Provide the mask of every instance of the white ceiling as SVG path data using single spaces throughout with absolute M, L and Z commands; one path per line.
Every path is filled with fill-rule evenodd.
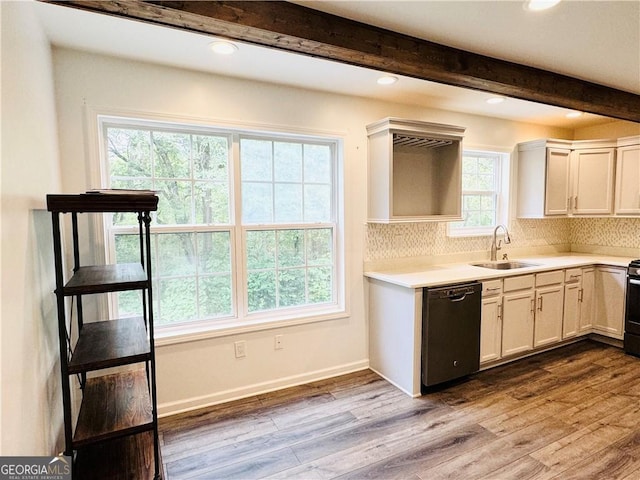
M 296 2 L 321 10 L 447 45 L 568 75 L 640 94 L 640 0 L 624 1 L 565 1 L 552 10 L 538 13 L 525 12 L 522 1 L 313 1 Z M 489 94 L 403 77 L 393 86 L 378 86 L 375 81 L 380 72 L 244 44 L 230 57 L 215 56 L 207 49 L 212 37 L 39 2 L 35 6 L 47 34 L 54 45 L 208 72 L 308 88 L 490 116 L 572 128 L 601 123 L 609 120 L 589 113 L 577 119 L 565 119 L 566 109 L 512 99 L 498 105 L 485 104 Z

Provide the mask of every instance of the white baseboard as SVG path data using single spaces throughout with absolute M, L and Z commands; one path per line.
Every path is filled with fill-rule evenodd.
M 371 367 L 369 367 L 370 369 L 388 382 L 393 385 L 400 390 L 411 397 L 416 398 L 422 396 L 421 393 L 419 393 L 415 394 L 407 390 L 386 376 L 377 370 Z
M 158 417 L 164 417 L 197 409 L 261 394 L 325 379 L 370 368 L 368 359 L 340 366 L 272 380 L 210 394 L 177 401 L 161 403 L 158 406 Z

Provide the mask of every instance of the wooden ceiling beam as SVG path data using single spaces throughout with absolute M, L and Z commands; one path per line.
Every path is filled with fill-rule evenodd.
M 282 1 L 207 1 L 75 0 L 59 1 L 53 3 L 230 39 L 416 78 L 592 113 L 640 123 L 640 95 L 537 68 L 498 59 L 438 44 Z

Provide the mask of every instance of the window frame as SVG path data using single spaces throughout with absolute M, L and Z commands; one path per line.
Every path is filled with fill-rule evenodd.
M 495 220 L 494 224 L 490 226 L 481 226 L 467 227 L 455 226 L 455 222 L 449 222 L 447 226 L 447 235 L 450 237 L 468 237 L 491 236 L 496 226 L 508 223 L 508 218 L 510 206 L 509 199 L 509 195 L 511 180 L 511 166 L 512 150 L 499 147 L 475 146 L 468 146 L 463 149 L 462 154 L 462 158 L 466 154 L 495 155 L 498 159 L 499 164 L 497 170 L 496 188 L 493 192 L 496 201 Z M 463 200 L 465 194 L 487 194 L 488 191 L 465 190 L 461 188 L 461 213 L 464 214 L 464 204 Z
M 282 126 L 277 129 L 269 126 L 237 125 L 230 126 L 220 122 L 208 122 L 182 117 L 172 117 L 113 112 L 96 112 L 93 137 L 100 168 L 98 172 L 93 171 L 92 179 L 98 178 L 100 188 L 109 188 L 110 182 L 108 151 L 106 147 L 106 129 L 110 127 L 121 128 L 135 128 L 196 134 L 229 136 L 229 224 L 162 225 L 152 222 L 152 233 L 170 233 L 216 231 L 229 231 L 231 255 L 232 315 L 165 325 L 156 324 L 156 332 L 160 343 L 174 343 L 241 332 L 348 317 L 344 251 L 344 192 L 343 141 L 342 134 L 294 130 L 284 132 Z M 331 192 L 332 221 L 324 223 L 315 222 L 248 224 L 242 224 L 241 175 L 239 145 L 242 137 L 258 138 L 276 142 L 284 141 L 330 145 L 332 153 Z M 248 312 L 246 233 L 251 230 L 317 229 L 331 227 L 333 255 L 331 267 L 333 272 L 331 302 L 290 307 L 254 312 Z M 137 226 L 125 227 L 111 226 L 111 215 L 104 215 L 100 227 L 105 244 L 105 262 L 115 262 L 115 234 L 120 233 L 135 233 Z M 112 317 L 117 314 L 117 299 L 111 294 L 106 309 Z M 154 296 L 154 303 L 159 297 L 157 292 Z M 158 274 L 154 270 L 153 275 L 155 280 Z

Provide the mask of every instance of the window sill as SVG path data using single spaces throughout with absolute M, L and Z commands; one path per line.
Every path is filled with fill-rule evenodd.
M 185 343 L 220 337 L 236 335 L 246 333 L 287 327 L 345 318 L 349 317 L 349 312 L 343 308 L 335 307 L 319 311 L 315 311 L 306 315 L 296 314 L 286 314 L 274 319 L 274 317 L 240 320 L 236 318 L 231 318 L 227 320 L 211 321 L 206 321 L 172 327 L 156 327 L 155 334 L 155 343 L 156 347 Z

